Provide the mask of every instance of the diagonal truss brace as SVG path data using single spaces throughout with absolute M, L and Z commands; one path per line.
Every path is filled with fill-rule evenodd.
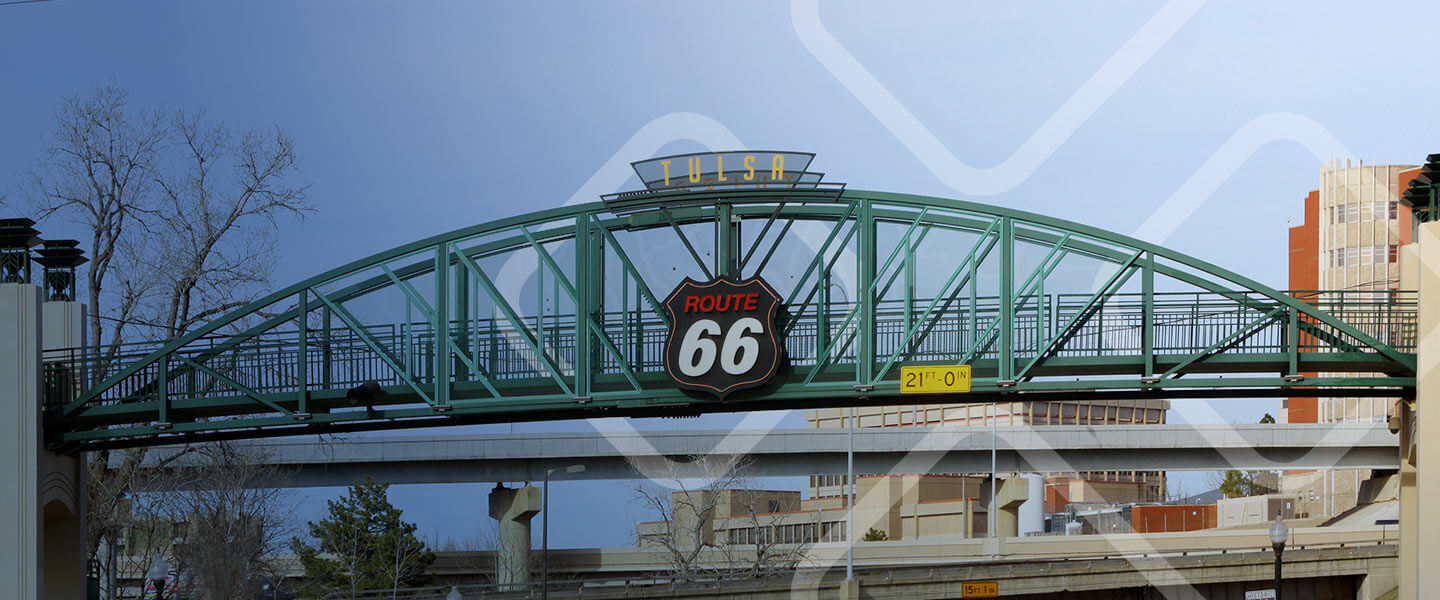
M 1098 292 L 1089 299 L 1085 305 L 1068 320 L 1057 335 L 1044 348 L 1039 350 L 1034 358 L 1016 374 L 1016 378 L 1024 377 L 1031 369 L 1072 338 L 1079 329 L 1079 325 L 1090 318 L 1094 311 L 1118 291 L 1135 271 L 1134 267 L 1143 252 L 1138 250 L 1120 265 Z M 1098 335 L 1104 335 L 1102 330 Z
M 788 337 L 790 333 L 799 323 L 799 316 L 808 310 L 824 282 L 823 278 L 819 278 L 815 286 L 809 288 L 809 292 L 798 308 L 791 311 L 792 319 L 782 334 L 784 337 Z M 839 245 L 840 250 L 824 262 L 823 272 L 831 271 L 843 253 L 843 249 L 859 230 L 858 226 L 851 228 Z M 794 307 L 793 300 L 805 286 L 811 270 L 807 269 L 805 274 L 792 290 L 790 297 L 784 304 L 788 307 Z M 829 239 L 811 263 L 812 270 L 826 255 Z
M 742 272 L 762 243 L 781 212 L 787 204 L 780 201 L 772 212 L 751 246 L 740 261 L 739 267 Z M 787 219 L 771 247 L 767 253 L 761 267 L 770 257 L 788 232 L 795 220 Z
M 577 318 L 584 318 L 605 348 L 617 362 L 626 378 L 637 391 L 643 389 L 629 364 L 628 358 L 622 354 L 602 326 L 598 324 L 587 315 L 577 315 Z M 555 281 L 559 283 L 563 291 L 578 305 L 579 299 L 574 285 L 560 268 L 548 251 L 534 239 L 529 231 L 522 225 L 519 230 L 555 277 Z
M 706 279 L 713 279 L 714 276 L 688 238 L 681 229 L 668 210 L 662 208 L 660 212 L 664 217 L 697 264 L 705 275 Z
M 409 282 L 400 278 L 387 266 L 382 264 L 381 268 L 406 297 L 410 299 L 437 331 L 449 325 L 440 323 L 436 312 Z M 446 336 L 446 343 L 450 352 L 462 361 L 478 378 L 480 382 L 494 397 L 499 398 L 503 397 L 494 386 L 487 373 L 457 344 L 453 338 Z
M 603 226 L 592 214 L 596 227 L 603 235 L 607 244 L 614 249 L 623 269 L 629 272 L 631 277 L 635 282 L 640 292 L 650 304 L 652 311 L 668 329 L 671 323 L 668 314 L 661 308 L 661 304 L 623 248 L 608 227 Z
M 883 265 L 877 272 L 881 274 L 888 272 L 895 259 L 908 247 L 911 238 L 917 228 L 930 211 L 926 206 L 915 218 L 900 239 Z M 866 305 L 874 302 L 876 288 L 879 287 L 879 279 L 875 278 L 859 295 L 858 300 L 838 327 L 843 332 L 854 318 L 859 314 Z M 853 333 L 844 340 L 834 340 L 821 351 L 817 353 L 816 363 L 805 380 L 809 384 L 825 365 L 837 347 L 848 346 L 850 339 L 854 337 Z
M 803 289 L 810 276 L 820 264 L 827 263 L 826 269 L 833 265 L 835 261 L 843 251 L 837 251 L 836 256 L 827 262 L 825 258 L 829 251 L 830 246 L 838 235 L 850 221 L 850 217 L 854 212 L 859 203 L 851 202 L 844 213 L 839 217 L 825 240 L 817 250 L 815 255 L 785 301 L 785 306 L 792 306 L 801 289 Z M 804 304 L 799 310 L 793 311 L 794 315 L 798 317 L 809 304 L 817 291 L 812 289 Z M 839 246 L 842 250 L 858 230 L 858 226 L 851 229 Z
M 1070 238 L 1070 234 L 1066 233 L 1054 244 L 1047 255 L 1032 271 L 1018 292 L 1014 296 L 1021 299 L 1011 304 L 1011 315 L 1015 309 L 1023 308 L 1026 298 L 1033 288 L 1037 288 L 1037 280 L 1041 282 L 1059 266 L 1061 260 L 1053 260 L 1058 252 L 1064 259 L 1064 245 Z M 1013 327 L 1013 323 L 1002 323 L 1006 319 L 996 318 L 986 329 L 977 342 L 964 356 L 958 364 L 967 364 L 988 350 L 999 336 L 1001 327 Z M 1014 244 L 1013 239 L 1004 242 Z
M 1165 378 L 1177 378 L 1183 375 L 1182 370 L 1190 365 L 1205 359 L 1224 349 L 1241 342 L 1257 333 L 1263 326 L 1267 322 L 1288 308 L 1280 306 L 1265 313 L 1218 341 L 1197 353 L 1192 354 L 1161 375 Z
M 999 240 L 991 236 L 1000 223 L 997 219 L 976 241 L 963 261 L 955 268 L 921 315 L 906 331 L 900 342 L 881 368 L 874 375 L 871 384 L 877 383 L 886 375 L 914 337 L 945 296 L 944 292 L 949 289 L 961 275 L 967 271 L 973 261 L 981 260 Z M 967 273 L 958 287 L 962 289 L 969 277 Z M 988 243 L 987 249 L 981 254 L 981 245 Z
M 471 274 L 475 276 L 477 282 L 487 293 L 496 307 L 498 307 L 516 332 L 550 372 L 552 378 L 566 394 L 573 394 L 571 387 L 567 384 L 560 369 L 549 355 L 529 327 L 499 291 L 493 282 L 478 265 L 467 254 L 456 252 L 455 254 Z
M 219 380 L 244 395 L 279 412 L 288 415 L 293 415 L 293 412 L 266 398 L 252 389 L 202 363 L 190 359 L 182 355 L 176 357 L 182 362 Z
M 337 316 L 345 323 L 347 327 L 359 337 L 364 344 L 370 348 L 426 402 L 432 406 L 436 404 L 431 395 L 426 393 L 415 380 L 412 374 L 402 367 L 384 346 L 374 339 L 354 315 L 337 302 L 332 301 L 327 295 L 312 287 L 310 291 Z

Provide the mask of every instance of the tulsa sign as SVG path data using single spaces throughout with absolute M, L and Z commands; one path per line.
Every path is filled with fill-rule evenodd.
M 758 277 L 742 281 L 719 278 L 704 283 L 687 278 L 663 302 L 673 321 L 665 348 L 665 370 L 680 388 L 709 392 L 722 399 L 731 392 L 762 385 L 774 375 L 780 363 L 781 350 L 775 330 L 775 322 L 780 300 L 771 287 Z

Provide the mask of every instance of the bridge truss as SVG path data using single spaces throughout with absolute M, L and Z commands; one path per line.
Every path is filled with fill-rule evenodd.
M 689 415 L 710 412 L 847 405 L 1169 397 L 1406 396 L 1414 395 L 1416 311 L 1413 292 L 1281 292 L 1204 261 L 1129 237 L 1050 217 L 974 203 L 816 184 L 808 187 L 624 193 L 598 202 L 518 216 L 435 236 L 368 257 L 291 285 L 175 340 L 122 347 L 112 356 L 81 348 L 47 353 L 45 408 L 48 445 L 65 450 L 158 444 L 198 440 L 457 424 L 609 416 Z M 659 303 L 684 277 L 699 279 L 764 277 L 782 298 L 783 368 L 769 384 L 719 399 L 676 389 L 661 365 L 670 318 Z M 974 374 L 971 394 L 943 396 L 899 395 L 899 367 L 916 364 L 970 364 Z

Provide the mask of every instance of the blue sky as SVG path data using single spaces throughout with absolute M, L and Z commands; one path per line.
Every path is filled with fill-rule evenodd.
M 1285 228 L 1317 181 L 1321 159 L 1350 157 L 1371 162 L 1412 163 L 1440 148 L 1440 130 L 1427 123 L 1437 90 L 1425 59 L 1436 55 L 1433 3 L 1186 2 L 1038 3 L 819 3 L 825 33 L 955 161 L 982 168 L 1003 164 L 1152 21 L 1176 19 L 1172 34 L 1136 57 L 1134 67 L 1026 174 L 1000 194 L 964 189 L 931 150 L 916 147 L 864 90 L 835 71 L 836 57 L 816 50 L 795 22 L 807 3 L 515 2 L 54 2 L 0 7 L 0 193 L 17 198 L 20 179 L 39 157 L 57 99 L 111 81 L 128 89 L 135 103 L 199 109 L 239 127 L 281 126 L 295 138 L 317 212 L 304 222 L 281 223 L 277 285 L 423 236 L 565 202 L 646 125 L 675 112 L 701 115 L 749 147 L 816 151 L 816 167 L 854 187 L 958 197 L 1050 214 L 1146 238 L 1283 288 L 1285 281 Z M 627 515 L 629 494 L 617 484 L 566 484 L 557 488 L 553 540 L 560 547 L 628 544 L 630 522 L 596 525 L 590 514 Z M 486 485 L 396 488 L 394 497 L 431 533 L 464 537 L 484 515 Z M 1193 213 L 1173 212 L 1174 235 L 1142 226 L 1180 189 L 1196 202 Z M 1215 402 L 1223 419 L 1252 422 L 1274 402 Z M 681 128 L 663 128 L 663 153 L 703 149 Z M 1213 185 L 1185 186 L 1208 162 Z M 717 416 L 700 425 L 721 427 L 735 419 Z

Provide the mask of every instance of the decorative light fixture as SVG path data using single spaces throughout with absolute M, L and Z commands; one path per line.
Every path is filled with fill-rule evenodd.
M 168 574 L 168 564 L 162 559 L 157 558 L 150 566 L 148 571 L 147 576 L 156 591 L 156 596 L 157 600 L 165 598 L 164 590 L 166 586 Z
M 88 261 L 76 240 L 47 240 L 37 252 L 39 256 L 34 259 L 44 267 L 43 281 L 50 290 L 49 301 L 75 301 L 76 268 Z
M 37 230 L 33 229 L 34 221 L 26 218 L 13 218 L 9 219 L 0 219 L 0 283 L 30 283 L 30 249 L 42 242 Z
M 1282 556 L 1285 544 L 1289 535 L 1289 528 L 1284 522 L 1278 511 L 1276 518 L 1270 527 L 1268 532 L 1274 551 L 1275 558 L 1274 569 L 1274 584 L 1275 600 L 1282 600 Z

